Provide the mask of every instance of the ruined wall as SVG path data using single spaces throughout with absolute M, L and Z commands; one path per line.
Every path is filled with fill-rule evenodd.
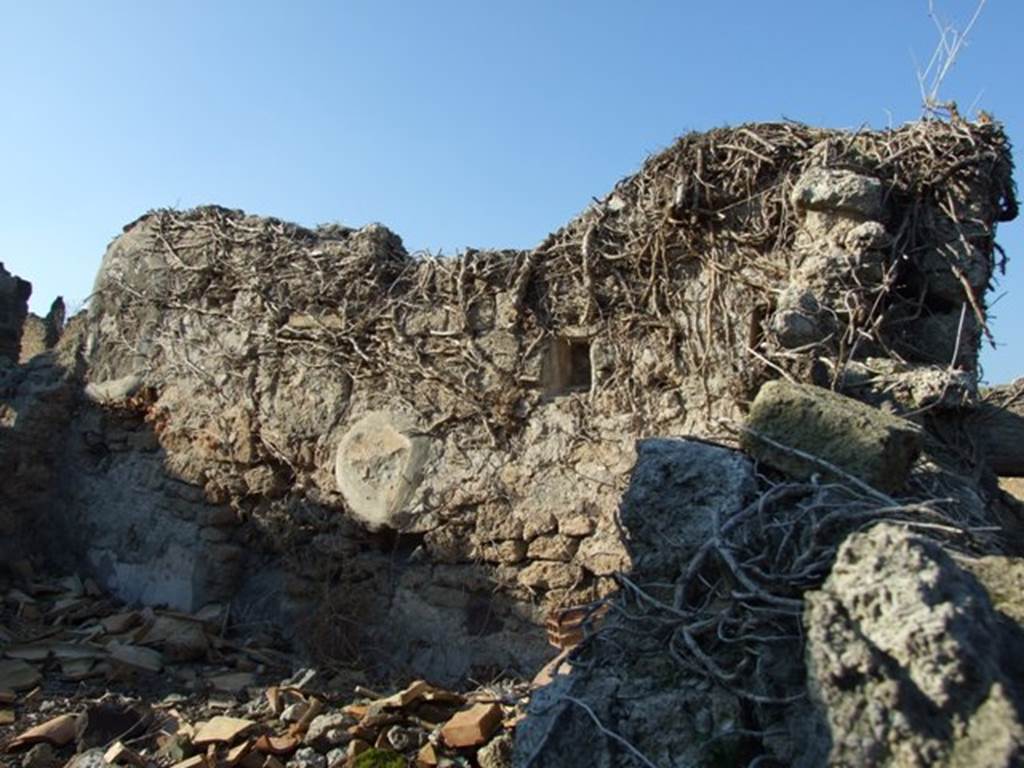
M 82 337 L 85 396 L 72 410 L 56 487 L 66 551 L 77 551 L 107 586 L 127 597 L 191 608 L 228 598 L 247 617 L 295 618 L 300 636 L 325 653 L 374 656 L 442 680 L 479 667 L 529 668 L 544 652 L 537 625 L 551 608 L 607 595 L 631 560 L 615 515 L 641 437 L 692 433 L 729 439 L 726 422 L 739 416 L 762 382 L 781 375 L 847 390 L 905 412 L 970 408 L 976 396 L 977 358 L 996 222 L 1014 213 L 1008 144 L 998 127 L 927 121 L 882 133 L 825 131 L 789 124 L 752 125 L 684 137 L 532 251 L 469 252 L 455 259 L 412 254 L 384 227 L 310 229 L 214 207 L 150 213 L 127 227 L 105 255 Z
M 7 272 L 0 262 L 0 356 L 14 362 L 18 360 L 23 325 L 28 309 L 28 300 L 31 294 L 31 284 Z

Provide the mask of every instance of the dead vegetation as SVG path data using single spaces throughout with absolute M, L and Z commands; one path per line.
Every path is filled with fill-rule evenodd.
M 154 311 L 168 315 L 152 343 L 172 373 L 206 380 L 212 392 L 225 392 L 219 370 L 242 376 L 249 358 L 299 357 L 306 366 L 324 366 L 359 384 L 368 383 L 434 417 L 432 430 L 471 420 L 484 425 L 494 440 L 515 432 L 540 395 L 531 362 L 552 338 L 568 334 L 603 341 L 592 390 L 605 406 L 649 416 L 661 394 L 684 387 L 688 408 L 711 414 L 724 395 L 744 402 L 765 378 L 786 374 L 807 378 L 808 360 L 829 360 L 835 383 L 849 360 L 875 354 L 898 360 L 907 353 L 892 343 L 902 327 L 936 307 L 912 274 L 937 243 L 973 320 L 962 334 L 985 328 L 984 299 L 969 259 L 994 252 L 991 223 L 1016 215 L 1008 142 L 999 125 L 925 120 L 891 131 L 834 132 L 788 123 L 750 125 L 685 136 L 531 252 L 467 252 L 456 259 L 406 253 L 397 237 L 377 225 L 358 231 L 335 227 L 315 231 L 214 207 L 185 212 L 159 210 L 143 218 L 154 237 L 146 275 L 114 274 L 98 300 L 118 307 L 129 327 L 146 328 Z M 868 281 L 851 271 L 827 298 L 834 332 L 809 348 L 785 349 L 774 340 L 766 322 L 798 267 L 800 219 L 791 196 L 796 179 L 811 166 L 851 170 L 880 180 L 886 192 L 888 242 L 883 273 Z M 654 336 L 671 355 L 642 386 L 629 367 L 632 342 L 641 336 Z M 218 332 L 206 339 L 205 360 L 182 344 L 186 318 L 215 323 Z M 497 349 L 483 338 L 497 328 L 515 333 L 513 347 Z M 152 351 L 128 336 L 122 343 L 146 358 Z

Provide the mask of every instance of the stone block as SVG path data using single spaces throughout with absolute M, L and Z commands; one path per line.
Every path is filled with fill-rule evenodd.
M 797 209 L 841 212 L 868 219 L 878 218 L 882 212 L 883 190 L 881 182 L 877 179 L 844 170 L 820 168 L 810 168 L 797 180 L 790 199 Z
M 754 457 L 779 470 L 798 477 L 808 477 L 816 473 L 825 473 L 823 466 L 770 444 L 769 440 L 823 460 L 883 491 L 894 492 L 903 485 L 922 445 L 921 430 L 912 423 L 850 398 L 819 387 L 776 380 L 763 385 L 751 407 L 747 422 L 749 430 L 743 437 L 743 445 Z
M 339 444 L 335 466 L 335 477 L 338 487 L 354 516 L 373 528 L 384 526 L 400 528 L 406 505 L 419 483 L 429 447 L 426 437 L 415 435 L 408 419 L 383 412 L 371 412 L 352 425 Z

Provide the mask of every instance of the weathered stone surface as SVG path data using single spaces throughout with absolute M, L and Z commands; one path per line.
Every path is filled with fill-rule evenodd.
M 303 742 L 317 751 L 325 754 L 336 748 L 346 745 L 353 737 L 346 729 L 355 724 L 356 719 L 343 713 L 330 713 L 317 716 L 312 720 L 306 733 Z
M 810 687 L 833 730 L 829 766 L 1012 766 L 1024 759 L 1024 733 L 1021 647 L 1024 640 L 1020 626 L 999 618 L 980 582 L 957 566 L 938 544 L 892 524 L 879 524 L 866 532 L 854 534 L 841 546 L 831 574 L 820 591 L 807 594 L 805 618 Z
M 580 663 L 533 694 L 527 719 L 516 727 L 513 765 L 529 763 L 540 768 L 614 768 L 628 760 L 619 748 L 599 738 L 593 721 L 584 709 L 566 699 L 567 694 L 584 703 L 602 723 L 615 723 L 615 732 L 639 749 L 654 765 L 705 765 L 717 754 L 725 766 L 735 764 L 735 741 L 730 736 L 740 718 L 740 701 L 722 688 L 682 674 L 670 657 L 639 648 L 643 641 L 622 643 L 621 638 L 637 638 L 629 619 L 612 610 L 605 619 L 604 629 L 586 647 Z M 637 460 L 620 511 L 632 565 L 628 576 L 637 583 L 673 581 L 689 558 L 710 536 L 715 516 L 722 520 L 740 509 L 755 490 L 753 466 L 743 454 L 700 441 L 671 439 L 648 439 L 637 444 Z
M 513 739 L 510 734 L 504 733 L 494 738 L 487 744 L 477 751 L 477 760 L 481 768 L 513 768 Z
M 782 471 L 803 477 L 827 471 L 815 463 L 765 442 L 760 436 L 823 460 L 883 491 L 896 492 L 905 482 L 910 468 L 920 452 L 922 439 L 920 429 L 912 423 L 849 398 L 819 387 L 776 380 L 763 385 L 751 407 L 746 424 L 750 431 L 743 435 L 743 445 L 758 459 Z
M 85 386 L 85 393 L 88 398 L 98 403 L 109 404 L 121 401 L 135 393 L 142 384 L 142 378 L 135 374 L 129 374 L 120 378 L 99 382 L 92 382 Z
M 650 439 L 639 442 L 637 460 L 629 487 L 622 500 L 620 518 L 629 531 L 628 546 L 635 570 L 648 574 L 671 572 L 713 533 L 713 520 L 737 508 L 754 492 L 753 467 L 748 459 L 738 452 L 696 441 L 675 439 Z
M 881 215 L 883 195 L 882 184 L 878 179 L 843 170 L 838 170 L 816 167 L 808 170 L 797 180 L 791 195 L 792 203 L 798 208 L 811 210 L 834 211 L 866 218 L 876 218 Z
M 411 423 L 406 419 L 390 414 L 377 412 L 368 414 L 351 426 L 339 444 L 335 470 L 338 487 L 354 515 L 371 527 L 389 526 L 396 529 L 402 526 L 402 517 L 407 511 L 405 506 L 418 485 L 429 446 L 427 440 L 412 433 Z

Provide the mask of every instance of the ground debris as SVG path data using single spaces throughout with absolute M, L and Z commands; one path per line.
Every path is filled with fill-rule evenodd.
M 521 715 L 530 688 L 512 683 L 465 692 L 451 691 L 421 679 L 389 692 L 333 684 L 339 679 L 313 668 L 289 669 L 251 662 L 254 649 L 222 635 L 223 622 L 206 620 L 211 610 L 192 615 L 160 610 L 126 610 L 73 576 L 51 582 L 36 580 L 16 586 L 2 582 L 4 635 L 0 647 L 0 751 L 25 766 L 36 766 L 45 747 L 48 766 L 70 764 L 84 768 L 119 765 L 140 768 L 350 768 L 383 765 L 453 766 L 479 764 L 478 754 L 498 737 L 509 743 L 511 730 Z M 275 657 L 276 649 L 265 649 L 266 658 Z

